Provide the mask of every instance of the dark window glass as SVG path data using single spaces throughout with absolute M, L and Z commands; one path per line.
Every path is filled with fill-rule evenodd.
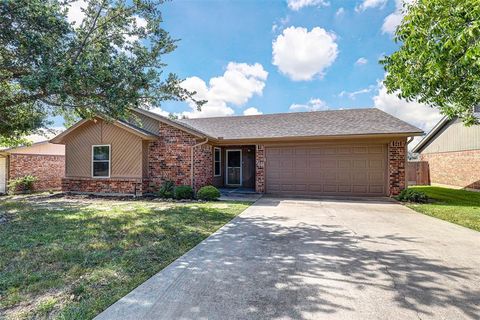
M 109 160 L 109 146 L 96 146 L 94 147 L 93 148 L 93 160 Z
M 109 175 L 109 162 L 94 162 L 93 165 L 93 176 L 98 177 L 108 177 Z
M 93 168 L 92 173 L 94 177 L 109 177 L 110 155 L 110 146 L 93 146 L 93 162 L 92 164 Z
M 214 175 L 216 176 L 220 176 L 221 174 L 221 149 L 215 148 L 214 151 Z
M 229 152 L 228 155 L 228 167 L 240 167 L 240 151 L 236 151 L 232 152 Z

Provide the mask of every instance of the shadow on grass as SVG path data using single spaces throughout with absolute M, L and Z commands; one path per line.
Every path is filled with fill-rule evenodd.
M 10 217 L 8 222 L 0 226 L 0 305 L 0 318 L 26 311 L 28 316 L 37 315 L 36 305 L 45 299 L 54 297 L 56 302 L 49 315 L 73 318 L 89 319 L 196 245 L 244 209 L 246 205 L 230 204 L 218 209 L 215 204 L 200 204 L 178 205 L 165 203 L 127 202 L 110 201 L 100 205 L 90 201 L 63 201 L 59 199 L 49 202 L 38 199 L 30 201 L 5 201 L 0 204 L 0 210 Z

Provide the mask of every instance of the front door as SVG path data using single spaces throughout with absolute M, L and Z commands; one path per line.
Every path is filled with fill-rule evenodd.
M 226 149 L 226 160 L 227 164 L 226 169 L 226 184 L 233 186 L 240 186 L 242 183 L 242 154 L 241 150 L 230 150 Z

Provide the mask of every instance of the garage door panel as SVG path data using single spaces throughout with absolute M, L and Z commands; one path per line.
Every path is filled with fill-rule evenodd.
M 380 159 L 376 159 L 374 160 L 369 160 L 369 168 L 374 169 L 381 169 L 383 168 L 383 164 L 384 162 Z
M 357 146 L 353 147 L 353 153 L 356 154 L 364 154 L 368 153 L 368 147 L 366 146 Z
M 350 169 L 352 166 L 352 161 L 348 159 L 339 159 L 338 162 L 338 168 L 341 169 Z
M 367 160 L 365 159 L 357 159 L 359 160 L 354 160 L 353 164 L 354 162 L 353 168 L 359 169 L 363 169 L 367 168 Z
M 353 193 L 362 194 L 364 194 L 369 193 L 367 185 L 353 185 Z
M 281 147 L 267 148 L 266 182 L 267 192 L 272 193 L 319 195 L 386 195 L 386 145 L 312 145 L 314 146 Z
M 320 160 L 321 168 L 325 168 L 327 169 L 332 168 L 336 168 L 337 166 L 337 160 L 335 159 L 325 158 L 327 159 Z

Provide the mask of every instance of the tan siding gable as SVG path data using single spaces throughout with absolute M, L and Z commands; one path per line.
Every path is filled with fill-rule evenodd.
M 426 145 L 421 153 L 427 154 L 428 153 L 449 152 L 467 150 L 480 150 L 480 125 L 476 125 L 469 127 L 465 127 L 461 121 L 457 119 L 445 125 L 443 129 L 438 132 L 435 136 L 431 138 L 430 142 Z
M 22 147 L 21 147 L 14 149 L 8 150 L 9 153 L 14 154 L 28 154 L 49 155 L 64 155 L 65 153 L 65 147 L 62 145 L 55 144 L 49 143 L 38 143 L 30 146 Z
M 135 116 L 135 120 L 129 121 L 131 123 L 149 132 L 154 134 L 158 134 L 159 132 L 159 121 L 156 120 L 144 115 L 134 111 L 133 112 Z
M 97 120 L 97 122 L 91 121 L 76 130 L 75 133 L 68 135 L 65 140 L 66 148 L 66 177 L 91 177 L 91 159 L 92 145 L 111 144 L 111 178 L 138 178 L 142 177 L 142 142 L 141 138 L 112 124 L 110 124 L 102 120 Z

